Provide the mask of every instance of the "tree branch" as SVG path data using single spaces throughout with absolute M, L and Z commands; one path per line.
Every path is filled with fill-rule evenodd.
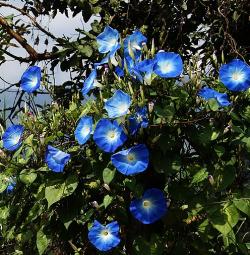
M 15 6 L 11 4 L 10 4 L 0 1 L 0 6 L 8 7 L 16 10 L 22 14 L 28 17 L 31 21 L 34 26 L 35 26 L 41 31 L 45 34 L 49 36 L 50 37 L 55 40 L 57 39 L 53 34 L 46 30 L 38 23 L 37 22 L 35 18 L 33 17 L 28 13 L 22 9 Z
M 6 54 L 22 62 L 38 61 L 52 59 L 56 58 L 59 55 L 55 52 L 49 52 L 39 53 L 31 46 L 27 43 L 27 40 L 20 35 L 11 28 L 8 23 L 4 18 L 0 16 L 0 24 L 10 36 L 16 40 L 26 51 L 29 55 L 29 57 L 27 58 L 23 58 L 17 57 L 10 53 Z

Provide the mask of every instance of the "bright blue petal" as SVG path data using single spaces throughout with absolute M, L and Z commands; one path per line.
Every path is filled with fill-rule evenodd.
M 98 147 L 103 151 L 111 153 L 115 151 L 118 147 L 122 146 L 127 139 L 127 137 L 124 132 L 122 127 L 118 125 L 117 121 L 111 122 L 110 120 L 106 119 L 101 119 L 97 124 L 94 133 L 93 138 Z
M 38 89 L 40 87 L 41 75 L 41 68 L 37 66 L 31 66 L 24 72 L 21 78 L 21 85 L 20 85 L 23 90 L 29 93 L 31 93 Z
M 112 97 L 105 102 L 105 106 L 104 107 L 108 113 L 109 118 L 115 118 L 120 117 L 127 114 L 129 108 L 131 104 L 131 99 L 129 95 L 124 92 L 120 90 L 117 90 Z
M 128 71 L 132 77 L 136 78 L 137 79 L 142 83 L 143 83 L 143 78 L 140 72 L 137 68 L 137 66 L 134 61 L 130 56 L 126 55 L 124 60 L 126 63 L 128 70 Z
M 219 71 L 219 78 L 222 83 L 226 86 L 226 88 L 232 91 L 243 91 L 247 90 L 250 86 L 250 66 L 248 65 L 244 62 L 238 59 L 233 60 L 227 64 L 222 65 Z
M 20 125 L 13 125 L 8 128 L 7 128 L 2 137 L 3 142 L 3 146 L 6 150 L 13 151 L 17 149 L 21 146 L 22 141 L 22 137 L 24 130 L 24 126 Z
M 102 251 L 106 251 L 110 250 L 118 245 L 120 242 L 119 232 L 120 228 L 117 222 L 116 221 L 112 222 L 105 226 L 101 224 L 96 220 L 95 220 L 93 224 L 93 225 L 89 231 L 88 236 L 89 241 L 99 250 Z
M 212 99 L 212 98 L 217 100 L 218 104 L 222 107 L 229 106 L 231 104 L 228 99 L 228 97 L 226 93 L 220 93 L 213 89 L 206 87 L 205 87 L 201 89 L 198 94 L 200 96 L 207 100 Z
M 136 134 L 139 129 L 142 128 L 146 128 L 148 125 L 148 121 L 147 108 L 145 105 L 144 107 L 138 108 L 136 112 L 133 116 L 129 117 L 129 131 L 132 135 Z
M 140 58 L 142 45 L 147 42 L 147 38 L 138 30 L 137 29 L 134 33 L 126 37 L 126 38 L 124 41 L 124 51 L 125 55 L 129 55 L 129 45 L 130 43 L 130 47 L 134 54 L 136 59 Z
M 16 185 L 17 184 L 13 181 L 9 183 L 6 190 L 8 193 L 13 191 L 13 190 Z
M 120 66 L 116 66 L 115 69 L 115 73 L 116 73 L 118 77 L 123 77 L 124 75 L 124 71 Z
M 111 159 L 112 163 L 116 168 L 118 171 L 125 175 L 131 175 L 145 171 L 147 169 L 149 162 L 149 152 L 147 148 L 144 144 L 139 144 L 129 149 L 118 152 L 112 155 Z
M 153 69 L 155 62 L 155 60 L 153 59 L 146 59 L 142 61 L 137 64 L 137 69 L 141 72 L 149 73 L 153 73 Z
M 95 68 L 90 74 L 86 80 L 85 80 L 83 85 L 82 92 L 83 96 L 87 94 L 92 88 L 93 90 L 94 84 L 94 82 L 97 76 L 97 72 Z
M 172 52 L 158 52 L 155 57 L 155 59 L 154 72 L 161 77 L 166 78 L 174 78 L 178 76 L 182 73 L 183 69 L 183 63 L 181 58 L 180 55 Z
M 50 169 L 55 172 L 62 172 L 65 166 L 70 159 L 70 154 L 64 152 L 52 146 L 48 145 L 46 152 L 45 161 Z
M 85 116 L 81 118 L 76 128 L 75 133 L 75 137 L 79 144 L 81 144 L 81 145 L 87 142 L 90 137 L 92 130 L 93 121 L 92 117 L 88 116 Z
M 106 26 L 104 30 L 101 34 L 97 36 L 96 41 L 97 39 L 98 49 L 100 53 L 106 53 L 110 52 L 115 48 L 117 47 L 119 38 L 119 34 L 117 30 L 110 27 L 111 26 Z
M 166 200 L 162 191 L 158 189 L 154 188 L 146 190 L 142 198 L 133 200 L 130 205 L 130 211 L 135 218 L 144 224 L 149 224 L 153 223 L 161 218 L 166 214 L 167 210 L 167 205 Z

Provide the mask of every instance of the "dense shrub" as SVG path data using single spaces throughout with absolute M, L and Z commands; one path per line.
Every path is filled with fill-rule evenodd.
M 31 113 L 27 106 L 19 118 L 19 123 L 3 131 L 1 146 L 1 201 L 0 214 L 2 242 L 5 254 L 100 254 L 100 250 L 109 250 L 110 254 L 148 255 L 153 254 L 248 254 L 250 203 L 250 180 L 248 155 L 250 150 L 250 96 L 248 90 L 250 86 L 250 67 L 241 60 L 234 60 L 208 72 L 197 68 L 198 64 L 192 60 L 183 62 L 179 54 L 156 50 L 153 41 L 149 42 L 138 30 L 121 41 L 117 30 L 107 27 L 97 38 L 99 52 L 106 54 L 100 63 L 94 64 L 88 78 L 84 81 L 82 91 L 75 93 L 68 106 L 56 101 L 39 112 Z M 21 88 L 28 93 L 34 92 L 40 84 L 40 69 L 34 66 L 26 71 L 21 78 Z

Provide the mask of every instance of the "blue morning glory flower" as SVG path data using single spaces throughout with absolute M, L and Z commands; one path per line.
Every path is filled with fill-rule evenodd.
M 183 69 L 183 63 L 181 58 L 180 55 L 172 52 L 158 52 L 155 57 L 155 59 L 154 72 L 161 77 L 166 78 L 174 78 L 178 76 L 182 73 Z
M 155 63 L 155 59 L 146 59 L 140 62 L 136 65 L 137 69 L 138 70 L 143 73 L 144 73 L 144 79 L 145 83 L 150 85 L 152 80 L 152 75 L 154 74 L 153 70 Z
M 142 198 L 140 199 L 135 199 L 131 202 L 130 207 L 130 211 L 135 218 L 144 224 L 149 224 L 153 223 L 161 218 L 166 214 L 167 210 L 167 205 L 166 200 L 162 191 L 158 189 L 154 188 L 145 191 Z
M 143 78 L 140 72 L 137 68 L 137 66 L 133 59 L 129 56 L 128 55 L 125 57 L 125 61 L 129 74 L 136 79 L 138 79 L 142 84 L 143 82 Z
M 100 223 L 96 220 L 95 220 L 93 224 L 93 225 L 89 231 L 88 236 L 89 241 L 99 250 L 102 251 L 106 251 L 110 250 L 115 247 L 120 243 L 119 230 L 120 229 L 117 221 L 114 221 L 110 223 L 105 226 Z
M 106 53 L 110 52 L 115 49 L 116 49 L 119 44 L 118 39 L 119 41 L 119 32 L 115 29 L 111 28 L 110 26 L 106 26 L 103 32 L 96 37 L 97 42 L 98 46 L 98 51 L 101 53 Z
M 55 172 L 62 172 L 65 166 L 70 159 L 70 154 L 64 152 L 52 146 L 48 145 L 46 152 L 45 161 L 50 169 Z
M 94 133 L 93 138 L 98 147 L 103 151 L 111 153 L 115 151 L 118 147 L 122 146 L 127 139 L 127 137 L 124 132 L 122 126 L 118 126 L 120 125 L 115 121 L 111 121 L 107 119 L 101 119 L 97 124 Z
M 8 128 L 7 128 L 2 137 L 3 142 L 3 146 L 6 150 L 13 151 L 17 149 L 21 146 L 22 141 L 22 137 L 24 130 L 24 126 L 20 125 L 13 125 Z
M 12 192 L 16 184 L 16 183 L 12 181 L 12 182 L 9 183 L 6 190 L 8 193 Z
M 24 72 L 21 78 L 21 85 L 20 85 L 23 90 L 29 93 L 31 93 L 38 89 L 40 87 L 41 75 L 41 68 L 37 66 L 31 66 Z
M 126 150 L 123 150 L 112 155 L 111 159 L 112 163 L 116 168 L 118 171 L 125 175 L 131 175 L 145 171 L 147 169 L 149 162 L 149 152 L 147 148 L 144 144 L 140 144 L 135 146 L 134 146 Z
M 81 118 L 76 128 L 75 133 L 75 137 L 79 144 L 81 144 L 81 145 L 87 142 L 87 141 L 90 137 L 92 130 L 93 121 L 92 117 L 88 116 L 85 116 Z
M 95 68 L 90 74 L 86 80 L 84 82 L 82 90 L 82 94 L 85 95 L 92 89 L 93 89 L 96 77 L 97 77 L 97 72 Z
M 212 98 L 216 99 L 218 103 L 221 107 L 225 107 L 230 105 L 231 104 L 228 99 L 228 97 L 226 93 L 221 93 L 213 89 L 206 87 L 205 87 L 201 89 L 198 94 L 200 96 L 207 100 L 212 99 Z
M 148 121 L 147 108 L 145 105 L 144 107 L 138 108 L 135 114 L 134 115 L 129 117 L 129 131 L 132 135 L 136 134 L 139 129 L 142 128 L 146 128 L 148 125 Z
M 117 90 L 112 97 L 105 102 L 105 106 L 104 107 L 108 113 L 109 118 L 115 118 L 120 117 L 127 114 L 128 112 L 128 110 L 131 104 L 131 100 L 130 96 L 126 93 L 120 90 Z
M 250 86 L 250 66 L 248 65 L 244 62 L 238 59 L 233 60 L 227 64 L 222 65 L 219 71 L 219 78 L 222 83 L 226 86 L 226 88 L 232 91 L 243 91 L 247 90 Z
M 125 55 L 130 55 L 129 50 L 129 46 L 131 50 L 132 50 L 135 57 L 137 59 L 139 58 L 141 54 L 141 50 L 143 43 L 145 43 L 147 42 L 147 38 L 138 30 L 137 29 L 134 33 L 126 37 L 126 38 L 124 41 L 124 51 Z

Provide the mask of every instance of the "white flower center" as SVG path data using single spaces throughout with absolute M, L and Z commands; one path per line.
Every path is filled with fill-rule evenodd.
M 82 136 L 87 136 L 90 132 L 90 128 L 88 127 L 83 127 L 81 131 Z
M 115 38 L 112 38 L 109 42 L 110 45 L 112 46 L 116 45 L 117 41 Z
M 32 87 L 36 86 L 37 82 L 37 78 L 35 77 L 33 78 L 32 79 L 31 83 Z
M 118 133 L 114 130 L 110 130 L 107 135 L 109 140 L 111 141 L 115 141 L 118 137 Z
M 242 81 L 244 78 L 244 73 L 240 72 L 241 71 L 237 71 L 232 74 L 232 79 L 235 81 Z
M 127 111 L 128 109 L 128 105 L 126 104 L 120 104 L 118 107 L 120 113 L 123 113 Z
M 16 144 L 19 142 L 20 138 L 20 136 L 19 135 L 15 135 L 12 137 L 12 141 Z
M 151 201 L 147 200 L 143 200 L 143 203 L 142 204 L 145 209 L 149 209 L 152 205 Z
M 173 69 L 173 64 L 169 62 L 164 62 L 160 64 L 161 71 L 164 73 L 167 73 L 173 70 L 174 68 Z
M 100 235 L 103 240 L 106 240 L 110 238 L 111 236 L 111 235 L 108 229 L 105 229 L 101 231 Z
M 135 161 L 135 157 L 136 158 L 134 153 L 129 153 L 127 156 L 127 160 L 131 162 Z

